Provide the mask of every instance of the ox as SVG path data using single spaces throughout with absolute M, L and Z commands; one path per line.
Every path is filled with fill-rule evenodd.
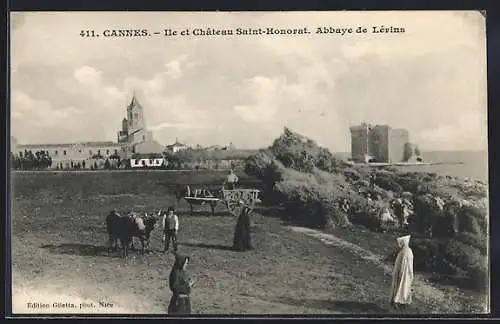
M 153 214 L 145 214 L 141 216 L 132 213 L 122 216 L 116 210 L 112 210 L 108 215 L 106 219 L 106 226 L 109 237 L 110 245 L 112 249 L 117 250 L 117 242 L 119 240 L 123 250 L 124 259 L 128 257 L 128 252 L 129 246 L 134 250 L 133 239 L 134 237 L 138 237 L 141 242 L 141 251 L 144 255 L 146 243 L 149 249 L 150 247 L 150 238 L 151 232 L 155 229 L 158 222 L 161 211 L 156 216 Z

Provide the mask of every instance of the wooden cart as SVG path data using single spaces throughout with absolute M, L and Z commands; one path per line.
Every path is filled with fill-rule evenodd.
M 222 189 L 215 194 L 207 189 L 196 189 L 188 196 L 182 197 L 190 204 L 190 214 L 193 215 L 193 207 L 206 205 L 210 206 L 212 215 L 215 215 L 215 209 L 219 202 L 223 202 L 230 213 L 235 216 L 239 215 L 240 209 L 243 205 L 249 207 L 252 212 L 256 203 L 260 203 L 259 194 L 260 191 L 256 189 L 234 189 L 232 190 Z

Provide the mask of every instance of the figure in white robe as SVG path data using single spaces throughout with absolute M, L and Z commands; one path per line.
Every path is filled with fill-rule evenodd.
M 412 293 L 411 289 L 414 275 L 413 272 L 413 253 L 410 247 L 409 248 L 410 235 L 397 238 L 397 242 L 400 249 L 401 249 L 397 256 L 394 266 L 392 278 L 392 282 L 390 298 L 391 305 L 392 305 L 396 308 L 400 308 L 411 304 L 412 300 Z

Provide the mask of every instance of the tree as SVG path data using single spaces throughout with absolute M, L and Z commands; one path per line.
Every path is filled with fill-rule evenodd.
M 418 146 L 415 146 L 414 151 L 415 156 L 420 156 L 421 154 L 420 150 Z
M 406 162 L 411 158 L 413 154 L 413 150 L 411 145 L 410 143 L 406 143 L 404 147 L 403 160 L 405 162 Z

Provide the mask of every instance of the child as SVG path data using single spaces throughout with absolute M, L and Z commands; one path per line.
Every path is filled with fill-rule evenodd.
M 190 298 L 191 288 L 194 284 L 194 283 L 186 272 L 186 267 L 190 257 L 176 254 L 175 257 L 175 261 L 169 277 L 169 285 L 172 295 L 168 308 L 168 314 L 191 314 L 191 307 Z

